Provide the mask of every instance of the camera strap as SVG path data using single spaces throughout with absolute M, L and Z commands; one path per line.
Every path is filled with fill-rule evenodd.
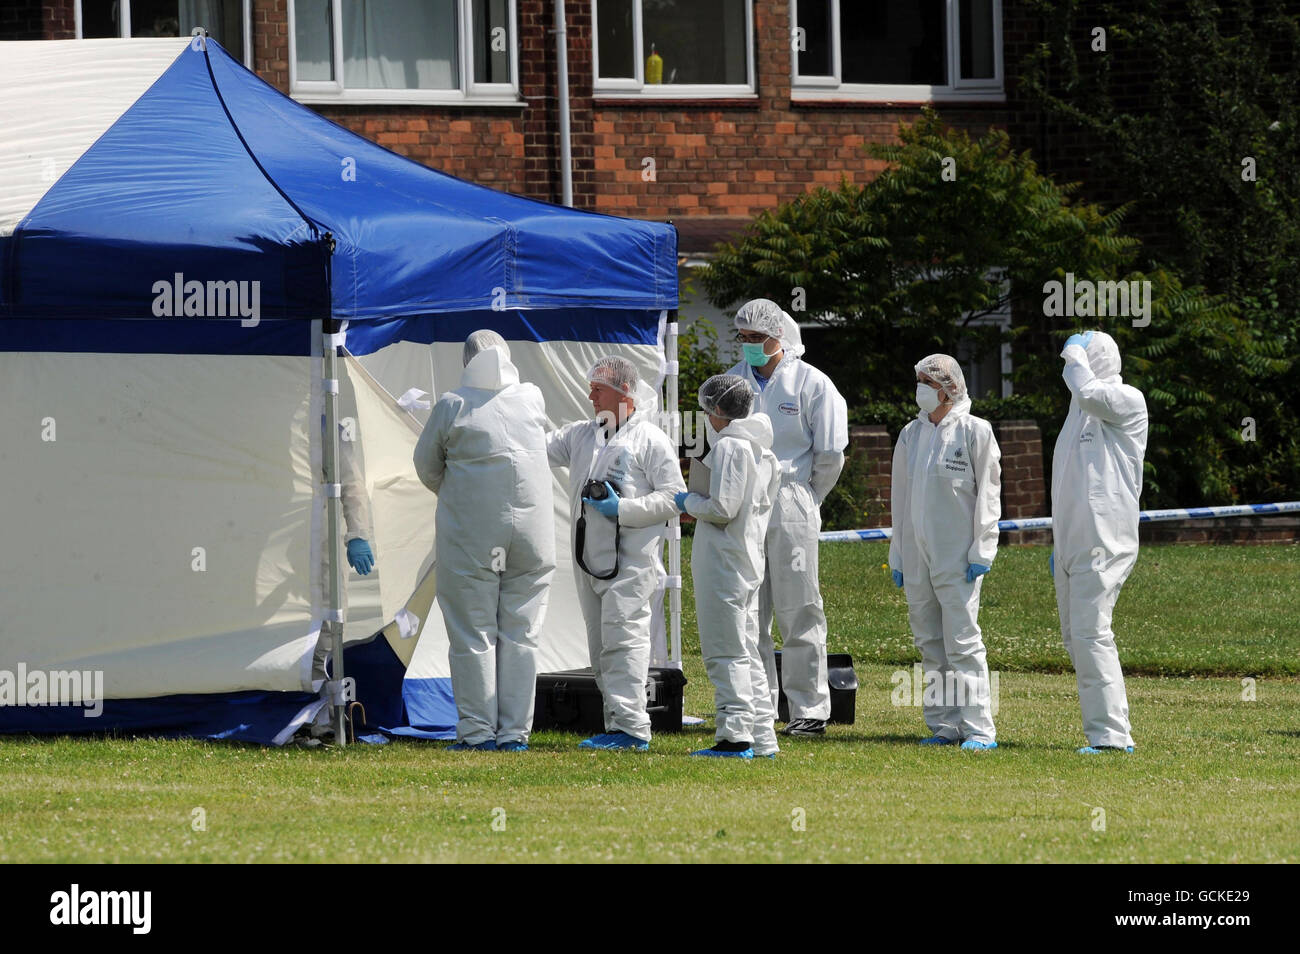
M 606 580 L 611 579 L 617 575 L 619 567 L 618 554 L 621 543 L 621 526 L 615 517 L 615 559 L 613 568 L 607 573 L 603 574 L 592 571 L 586 564 L 583 557 L 585 550 L 586 511 L 587 506 L 584 499 L 581 505 L 581 512 L 576 525 L 575 544 L 575 559 L 581 569 L 589 575 L 600 580 Z

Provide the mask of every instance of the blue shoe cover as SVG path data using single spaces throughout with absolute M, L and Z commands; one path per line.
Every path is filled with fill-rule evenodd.
M 936 735 L 919 741 L 918 745 L 924 745 L 943 746 L 956 744 L 956 740 Z
M 1127 753 L 1131 753 L 1135 750 L 1133 746 L 1127 746 L 1122 748 L 1113 746 L 1108 746 L 1094 747 L 1090 745 L 1082 747 L 1077 750 L 1079 754 L 1101 754 L 1112 751 L 1122 751 Z
M 523 751 L 529 751 L 529 746 L 525 743 L 518 740 L 514 740 L 500 744 L 496 747 L 498 751 L 514 752 Z
M 482 751 L 497 751 L 497 746 L 495 740 L 490 740 L 477 744 L 471 744 L 464 742 L 458 742 L 448 747 L 447 751 L 467 751 L 471 750 Z
M 621 731 L 617 731 L 606 736 L 606 742 L 600 747 L 607 750 L 623 750 L 648 751 L 650 742 L 639 739 Z
M 610 734 L 606 733 L 602 733 L 581 741 L 577 747 L 587 749 L 599 749 L 604 748 L 611 738 Z
M 699 750 L 691 753 L 692 756 L 731 758 L 737 758 L 751 760 L 755 757 L 752 747 L 738 751 L 720 751 L 711 748 Z
M 984 742 L 972 739 L 969 739 L 961 743 L 961 749 L 971 751 L 979 751 L 995 749 L 998 747 L 997 742 Z

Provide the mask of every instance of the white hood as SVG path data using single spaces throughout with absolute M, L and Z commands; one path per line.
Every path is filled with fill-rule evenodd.
M 749 441 L 764 449 L 770 449 L 773 441 L 773 428 L 769 417 L 762 413 L 754 413 L 748 417 L 731 421 L 727 426 L 719 432 L 720 436 L 735 436 Z
M 1090 368 L 1096 377 L 1103 380 L 1120 377 L 1121 359 L 1117 343 L 1108 333 L 1095 331 L 1086 349 Z
M 489 347 L 475 356 L 464 369 L 460 386 L 496 391 L 501 390 L 510 385 L 519 383 L 519 373 L 508 357 L 500 350 L 494 347 Z

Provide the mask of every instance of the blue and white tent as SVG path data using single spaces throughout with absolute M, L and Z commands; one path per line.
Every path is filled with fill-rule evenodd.
M 508 339 L 522 376 L 542 387 L 554 425 L 590 416 L 585 375 L 595 357 L 612 351 L 633 358 L 649 382 L 663 381 L 665 317 L 677 305 L 676 232 L 668 226 L 570 210 L 466 183 L 393 154 L 281 95 L 208 39 L 0 42 L 0 467 L 5 541 L 0 560 L 0 731 L 133 730 L 281 743 L 327 703 L 310 663 L 329 611 L 329 495 L 322 478 L 331 452 L 318 421 L 334 402 L 324 377 L 347 378 L 355 395 L 355 426 L 373 513 L 377 572 L 363 579 L 345 565 L 349 674 L 357 675 L 371 724 L 441 734 L 455 723 L 440 612 L 430 604 L 435 500 L 414 476 L 410 457 L 425 416 L 412 392 L 439 393 L 459 385 L 461 341 L 474 328 L 493 327 Z M 557 573 L 542 649 L 542 671 L 587 665 L 585 636 L 573 589 L 566 497 L 556 475 Z M 102 679 L 102 714 L 65 704 L 73 678 Z M 403 708 L 395 685 L 406 665 Z

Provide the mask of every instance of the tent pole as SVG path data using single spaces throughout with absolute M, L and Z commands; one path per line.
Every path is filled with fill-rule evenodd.
M 324 477 L 326 492 L 326 545 L 328 573 L 328 599 L 323 626 L 328 626 L 332 639 L 332 678 L 330 682 L 341 683 L 344 678 L 343 646 L 344 620 L 341 606 L 342 576 L 339 557 L 341 486 L 339 473 L 337 351 L 333 335 L 337 329 L 337 322 L 326 318 L 322 323 L 322 369 L 325 421 L 323 451 Z M 346 746 L 345 706 L 340 697 L 336 696 L 339 700 L 333 707 L 332 719 L 336 744 Z
M 678 584 L 670 588 L 670 661 L 676 664 L 678 669 L 682 668 L 681 618 L 682 606 L 681 523 L 679 514 L 672 518 L 669 546 L 669 576 Z M 681 447 L 681 418 L 678 410 L 679 400 L 678 329 L 677 310 L 673 309 L 668 314 L 665 338 L 666 362 L 666 410 L 668 414 L 669 434 L 675 447 Z

